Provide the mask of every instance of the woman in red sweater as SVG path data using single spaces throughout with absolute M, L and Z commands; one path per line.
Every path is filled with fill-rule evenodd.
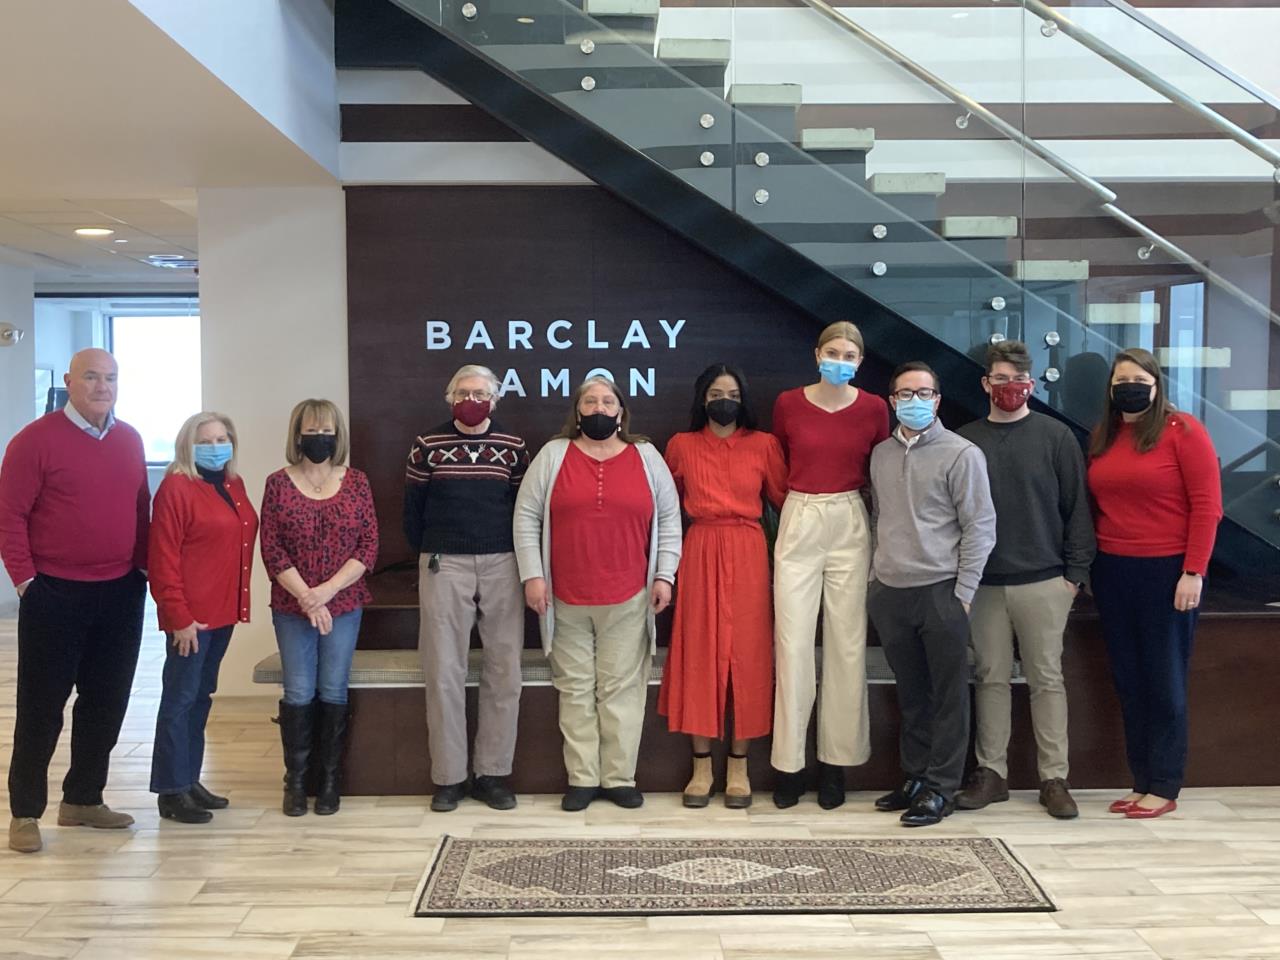
M 1170 405 L 1157 361 L 1149 351 L 1133 347 L 1118 354 L 1113 363 L 1103 418 L 1093 434 L 1088 472 L 1099 549 L 1091 578 L 1124 721 L 1127 757 L 1133 778 L 1133 792 L 1109 805 L 1111 811 L 1135 819 L 1154 818 L 1174 810 L 1183 780 L 1187 749 L 1187 675 L 1203 582 L 1222 512 L 1219 466 L 1212 443 L 1203 425 Z
M 203 412 L 188 418 L 177 436 L 174 459 L 156 493 L 149 541 L 150 587 L 157 605 L 159 625 L 168 639 L 149 788 L 157 794 L 160 817 L 186 823 L 202 823 L 211 820 L 211 810 L 227 807 L 227 799 L 213 794 L 200 783 L 205 727 L 222 660 L 236 623 L 249 621 L 249 583 L 258 518 L 235 467 L 236 431 L 230 419 L 221 413 Z
M 822 692 L 818 720 L 818 804 L 828 810 L 845 803 L 844 767 L 865 763 L 871 754 L 865 673 L 866 595 L 871 553 L 868 514 L 860 491 L 867 485 L 871 449 L 890 435 L 887 401 L 850 384 L 864 356 L 863 336 L 853 323 L 836 322 L 821 331 L 814 357 L 819 381 L 778 395 L 773 414 L 773 430 L 789 462 L 788 487 L 775 546 L 774 589 L 777 681 L 775 695 L 772 765 L 779 772 L 773 798 L 779 809 L 795 805 L 804 791 L 805 741 L 816 694 L 814 650 L 819 607 L 823 616 Z

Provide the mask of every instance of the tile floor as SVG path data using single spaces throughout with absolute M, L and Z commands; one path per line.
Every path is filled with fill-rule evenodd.
M 668 836 L 808 837 L 899 834 L 895 820 L 870 810 L 871 794 L 857 794 L 838 812 L 824 813 L 809 796 L 798 808 L 777 812 L 763 795 L 749 811 L 684 810 L 675 795 L 650 795 L 639 812 L 596 804 L 583 814 L 562 813 L 556 796 L 521 796 L 518 810 L 499 814 L 470 802 L 452 814 L 431 814 L 421 797 L 347 798 L 336 817 L 287 819 L 279 812 L 279 749 L 271 696 L 218 700 L 210 724 L 205 783 L 231 797 L 232 806 L 204 827 L 160 823 L 147 787 L 162 638 L 147 636 L 132 703 L 113 765 L 108 801 L 138 818 L 135 830 L 118 832 L 56 827 L 46 815 L 46 849 L 37 856 L 0 852 L 0 958 L 76 958 L 80 960 L 234 957 L 247 960 L 426 957 L 548 958 L 601 957 L 822 960 L 1042 960 L 1089 957 L 1093 960 L 1210 960 L 1280 958 L 1280 788 L 1192 790 L 1175 815 L 1149 823 L 1127 822 L 1104 812 L 1116 791 L 1079 791 L 1083 817 L 1063 824 L 1047 818 L 1028 792 L 983 812 L 956 815 L 930 834 L 1002 837 L 1035 873 L 1062 909 L 1052 914 L 450 920 L 411 918 L 408 903 L 438 835 Z M 7 773 L 15 684 L 15 621 L 0 621 L 0 773 Z M 54 786 L 65 768 L 65 748 L 50 771 Z

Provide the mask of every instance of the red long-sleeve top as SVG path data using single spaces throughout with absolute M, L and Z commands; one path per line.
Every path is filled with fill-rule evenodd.
M 160 630 L 172 633 L 199 621 L 212 629 L 250 620 L 250 578 L 259 520 L 240 477 L 224 478 L 220 485 L 232 499 L 229 504 L 210 481 L 190 478 L 181 474 L 168 474 L 157 489 L 150 533 L 150 590 L 156 602 Z
M 45 415 L 24 427 L 8 444 L 0 471 L 0 557 L 15 586 L 41 574 L 77 581 L 102 581 L 120 578 L 134 568 L 146 569 L 150 502 L 143 445 L 138 432 L 118 419 L 101 440 L 83 431 L 60 410 Z
M 311 588 L 333 577 L 349 558 L 360 561 L 369 571 L 375 566 L 378 549 L 378 525 L 369 483 L 363 471 L 348 467 L 336 495 L 319 501 L 303 495 L 283 468 L 268 477 L 262 502 L 260 540 L 262 557 L 272 584 L 270 605 L 273 611 L 303 616 L 298 600 L 277 582 L 278 575 L 293 567 Z M 353 611 L 373 600 L 363 575 L 356 582 L 338 592 L 326 606 L 333 617 Z
M 838 493 L 861 489 L 868 484 L 870 456 L 874 446 L 889 436 L 888 404 L 881 398 L 860 389 L 854 403 L 839 411 L 829 412 L 813 404 L 805 395 L 803 387 L 782 392 L 775 401 L 772 429 L 781 444 L 789 467 L 787 487 L 800 493 L 817 494 Z
M 1102 455 L 1092 458 L 1088 468 L 1088 484 L 1093 503 L 1098 548 L 1110 554 L 1133 557 L 1158 557 L 1184 554 L 1184 570 L 1201 574 L 1206 571 L 1223 511 L 1218 459 L 1207 431 L 1196 419 L 1180 412 L 1170 416 L 1157 444 L 1147 453 L 1139 453 L 1134 446 L 1131 426 L 1123 424 L 1110 447 Z

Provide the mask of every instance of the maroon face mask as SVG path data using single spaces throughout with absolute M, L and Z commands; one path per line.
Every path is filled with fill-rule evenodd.
M 452 407 L 453 418 L 464 425 L 474 427 L 484 422 L 490 415 L 491 401 L 479 401 L 469 398 L 454 403 Z
M 991 390 L 991 397 L 995 405 L 1000 409 L 1007 412 L 1015 412 L 1027 403 L 1029 397 L 1034 389 L 1034 382 L 1024 382 L 1012 381 L 1004 384 L 990 384 Z

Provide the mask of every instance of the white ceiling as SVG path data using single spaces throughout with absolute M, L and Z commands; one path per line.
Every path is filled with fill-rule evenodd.
M 334 177 L 125 0 L 3 0 L 0 18 L 0 130 L 4 131 L 0 160 L 0 249 L 0 259 L 33 267 L 39 285 L 194 285 L 193 271 L 160 269 L 144 262 L 147 254 L 198 256 L 195 199 L 198 187 L 332 185 Z M 108 226 L 117 232 L 106 240 L 77 238 L 72 231 L 79 226 Z

